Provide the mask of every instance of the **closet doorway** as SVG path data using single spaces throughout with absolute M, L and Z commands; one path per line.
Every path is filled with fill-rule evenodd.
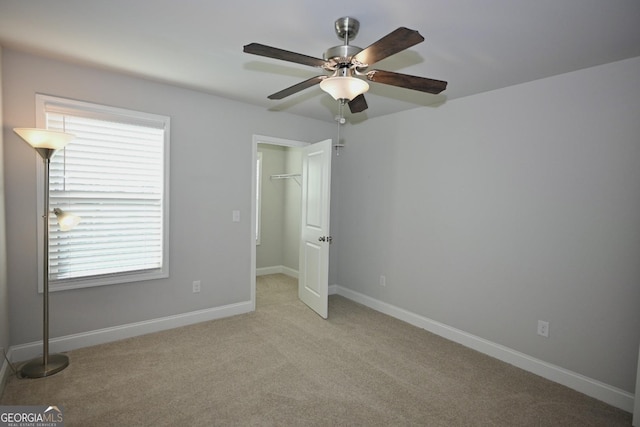
M 332 142 L 330 138 L 313 144 L 264 137 L 254 136 L 252 172 L 251 299 L 254 311 L 256 306 L 256 273 L 288 273 L 291 277 L 298 276 L 298 296 L 308 306 L 324 319 L 328 318 L 328 286 L 330 231 L 330 201 Z M 288 186 L 278 185 L 280 180 Z M 275 232 L 269 234 L 269 227 Z
M 302 161 L 301 148 L 309 144 L 305 142 L 255 135 L 253 139 L 252 220 L 252 237 L 254 241 L 252 249 L 252 300 L 255 310 L 256 296 L 256 276 L 280 273 L 298 279 L 299 250 L 301 226 L 301 183 Z

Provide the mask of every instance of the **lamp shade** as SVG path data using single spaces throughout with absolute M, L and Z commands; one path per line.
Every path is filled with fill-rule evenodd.
M 38 149 L 40 148 L 44 149 L 57 150 L 64 148 L 71 140 L 75 138 L 75 135 L 63 132 L 34 128 L 15 128 L 14 131 L 17 134 L 34 148 Z
M 354 77 L 346 76 L 335 76 L 333 77 L 329 77 L 321 81 L 320 84 L 321 89 L 328 93 L 336 100 L 345 99 L 350 101 L 357 96 L 368 91 L 369 87 L 366 81 Z
M 55 216 L 56 215 L 59 226 L 61 231 L 67 231 L 71 230 L 80 223 L 81 217 L 75 215 L 68 212 L 65 212 L 61 209 L 55 207 L 54 212 Z

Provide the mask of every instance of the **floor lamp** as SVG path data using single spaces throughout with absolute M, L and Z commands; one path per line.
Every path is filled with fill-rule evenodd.
M 44 223 L 43 280 L 43 352 L 42 356 L 29 361 L 20 368 L 21 377 L 32 378 L 40 378 L 52 375 L 65 369 L 69 364 L 69 358 L 63 354 L 49 354 L 49 172 L 50 160 L 57 150 L 65 147 L 75 136 L 67 133 L 42 129 L 28 128 L 15 128 L 14 132 L 31 145 L 44 160 L 44 213 L 43 217 Z

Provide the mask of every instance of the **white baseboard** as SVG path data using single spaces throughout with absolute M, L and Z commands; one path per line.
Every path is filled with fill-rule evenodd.
M 626 411 L 633 412 L 634 408 L 634 395 L 625 391 L 560 367 L 551 364 L 519 352 L 433 320 L 340 286 L 333 284 L 330 288 L 330 294 L 335 293 L 373 309 L 443 337 L 547 379 L 563 385 L 589 396 Z
M 282 265 L 277 266 L 265 267 L 260 268 L 256 268 L 256 276 L 259 276 L 273 274 L 284 274 L 294 278 L 298 278 L 298 271 Z
M 64 352 L 86 347 L 110 342 L 198 323 L 251 312 L 253 307 L 249 301 L 213 308 L 207 309 L 140 322 L 123 325 L 54 338 L 50 339 L 50 352 L 55 353 Z M 40 341 L 10 347 L 11 361 L 23 361 L 37 357 L 42 354 L 42 341 Z
M 631 413 L 634 411 L 634 395 L 625 391 L 560 367 L 548 363 L 511 349 L 422 316 L 351 290 L 334 284 L 329 287 L 329 294 L 337 294 L 408 323 L 540 376 L 563 385 Z M 251 301 L 155 319 L 50 339 L 50 352 L 62 352 L 105 343 L 202 322 L 246 313 L 252 311 Z M 10 347 L 6 356 L 13 362 L 26 360 L 39 356 L 43 350 L 41 341 Z M 10 369 L 3 357 L 0 372 L 0 391 L 4 390 L 4 384 Z

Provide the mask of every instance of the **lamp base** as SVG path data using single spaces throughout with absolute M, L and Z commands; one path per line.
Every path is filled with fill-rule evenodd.
M 20 370 L 20 375 L 24 378 L 40 378 L 49 376 L 57 373 L 65 369 L 69 364 L 69 357 L 63 354 L 50 354 L 48 357 L 48 362 L 45 366 L 43 362 L 43 357 L 39 357 L 32 360 L 23 365 Z

